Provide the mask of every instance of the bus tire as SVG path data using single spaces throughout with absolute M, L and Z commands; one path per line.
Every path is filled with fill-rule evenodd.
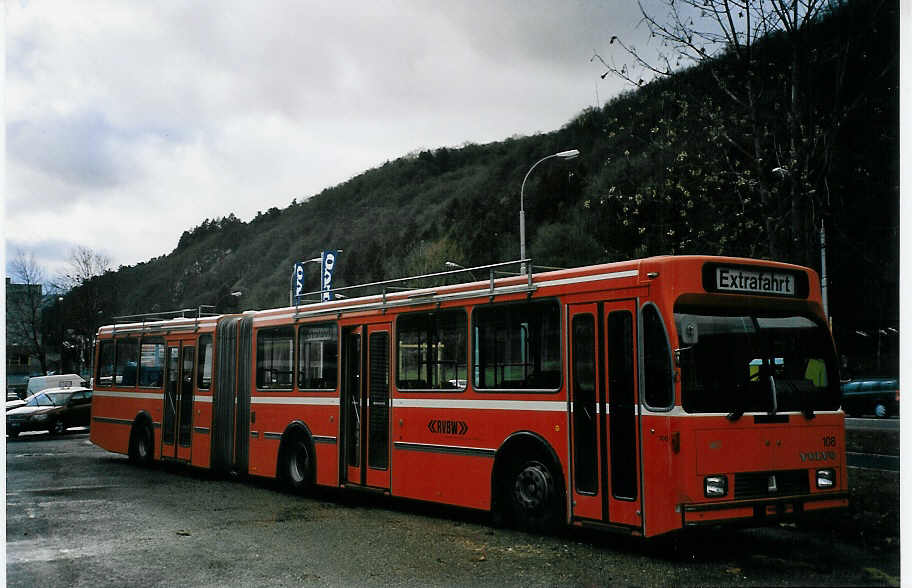
M 131 432 L 128 453 L 129 458 L 132 463 L 143 466 L 148 466 L 152 461 L 154 450 L 154 442 L 151 430 L 147 423 L 136 423 Z
M 511 468 L 505 497 L 509 505 L 509 513 L 513 522 L 522 529 L 530 531 L 542 531 L 547 532 L 555 530 L 561 521 L 561 494 L 558 484 L 560 477 L 556 475 L 552 466 L 545 460 L 534 457 L 532 458 L 516 460 Z
M 294 432 L 283 445 L 279 467 L 281 477 L 292 491 L 296 493 L 304 493 L 311 488 L 314 482 L 314 457 L 313 448 L 306 435 L 300 432 Z

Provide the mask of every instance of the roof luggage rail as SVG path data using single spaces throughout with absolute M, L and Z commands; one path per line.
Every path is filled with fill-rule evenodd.
M 488 282 L 486 292 L 491 296 L 522 291 L 530 293 L 535 291 L 532 272 L 525 272 L 525 284 L 513 284 L 507 287 L 508 293 L 504 288 L 495 286 L 495 281 L 499 278 L 518 277 L 523 276 L 522 267 L 528 268 L 559 269 L 532 265 L 529 258 L 471 267 L 462 267 L 447 261 L 447 267 L 452 267 L 457 269 L 329 289 L 335 298 L 342 299 L 349 297 L 346 293 L 357 292 L 357 296 L 350 297 L 380 296 L 380 303 L 367 306 L 382 308 L 412 303 L 418 300 L 437 299 L 437 292 L 431 291 L 423 292 L 417 291 L 403 299 L 392 303 L 387 297 L 397 291 L 431 289 L 441 286 L 458 284 L 462 281 L 448 282 L 446 278 L 467 274 L 473 282 Z M 322 296 L 326 291 L 322 290 L 304 293 L 298 296 L 294 305 L 296 318 L 308 315 L 345 310 L 344 305 L 325 310 L 297 310 L 302 306 L 314 305 L 323 302 Z M 519 271 L 506 271 L 512 266 L 518 266 Z M 405 283 L 425 281 L 425 283 L 413 284 L 405 287 Z M 368 308 L 360 303 L 357 308 Z
M 187 308 L 171 311 L 165 311 L 117 316 L 113 317 L 113 325 L 112 334 L 117 332 L 118 325 L 131 324 L 131 325 L 140 324 L 139 328 L 120 329 L 123 331 L 143 330 L 148 324 L 156 324 L 171 320 L 185 318 L 190 318 L 194 319 L 193 328 L 197 328 L 199 319 L 212 316 L 219 316 L 214 311 L 215 307 L 212 305 L 201 305 L 196 308 Z

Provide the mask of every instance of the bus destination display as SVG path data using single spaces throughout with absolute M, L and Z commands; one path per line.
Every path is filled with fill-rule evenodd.
M 751 271 L 739 268 L 723 267 L 716 268 L 717 288 L 721 291 L 726 291 L 795 296 L 796 291 L 794 276 L 780 273 L 761 271 Z
M 809 286 L 806 273 L 789 269 L 767 268 L 756 266 L 719 263 L 708 263 L 703 266 L 703 284 L 705 289 L 710 292 L 771 296 L 797 298 L 807 298 Z

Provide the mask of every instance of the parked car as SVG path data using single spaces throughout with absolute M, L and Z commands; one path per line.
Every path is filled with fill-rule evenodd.
M 8 395 L 6 406 L 6 410 L 7 412 L 12 409 L 20 407 L 25 405 L 28 399 L 29 398 L 21 399 L 16 395 L 12 396 Z
M 25 405 L 8 411 L 6 415 L 8 437 L 14 438 L 24 431 L 46 430 L 53 435 L 61 434 L 68 428 L 76 426 L 89 426 L 91 412 L 92 390 L 84 387 L 74 387 L 70 388 L 49 388 L 28 398 Z
M 880 418 L 885 418 L 899 413 L 899 381 L 895 378 L 867 378 L 850 381 L 842 384 L 842 402 L 843 410 L 850 416 L 855 417 L 867 414 L 872 414 Z

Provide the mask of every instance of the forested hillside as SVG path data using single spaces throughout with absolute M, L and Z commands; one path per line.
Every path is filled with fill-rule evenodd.
M 569 266 L 663 254 L 719 254 L 781 259 L 820 268 L 818 232 L 822 219 L 826 225 L 830 309 L 840 351 L 857 359 L 859 371 L 892 371 L 897 343 L 888 328 L 898 328 L 899 133 L 899 20 L 897 3 L 856 0 L 838 6 L 813 28 L 804 75 L 808 94 L 801 121 L 822 144 L 817 168 L 823 172 L 809 183 L 801 203 L 801 231 L 787 227 L 791 202 L 775 180 L 786 166 L 774 157 L 760 162 L 739 145 L 762 140 L 773 154 L 786 131 L 788 88 L 784 73 L 790 54 L 781 37 L 764 40 L 757 57 L 766 67 L 760 120 L 748 120 L 730 107 L 716 77 L 705 67 L 696 67 L 633 89 L 597 109 L 588 109 L 556 131 L 488 144 L 429 150 L 397 159 L 281 209 L 267 209 L 245 223 L 231 213 L 186 230 L 172 253 L 107 274 L 82 287 L 102 288 L 109 296 L 103 317 L 214 304 L 233 290 L 241 290 L 240 309 L 265 308 L 286 305 L 293 261 L 315 257 L 325 248 L 343 249 L 337 271 L 338 286 L 443 270 L 445 261 L 476 265 L 519 258 L 518 216 L 520 184 L 530 165 L 545 155 L 576 147 L 582 154 L 574 161 L 549 160 L 534 171 L 525 188 L 528 253 L 536 265 Z M 740 82 L 734 59 L 729 70 L 732 85 Z M 318 264 L 311 264 L 310 282 L 316 290 Z M 725 55 L 714 67 L 727 68 Z

